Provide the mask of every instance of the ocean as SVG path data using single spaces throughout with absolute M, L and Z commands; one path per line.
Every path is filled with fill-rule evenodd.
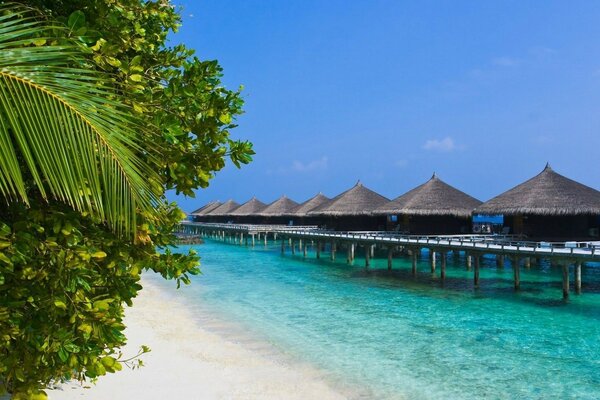
M 419 261 L 417 278 L 411 275 L 411 263 L 408 257 L 395 256 L 393 271 L 387 271 L 387 259 L 384 253 L 372 260 L 368 271 L 364 266 L 364 259 L 357 257 L 353 265 L 346 265 L 344 252 L 338 252 L 338 260 L 331 262 L 325 251 L 318 261 L 312 251 L 305 260 L 301 253 L 281 255 L 279 245 L 248 247 L 209 240 L 204 244 L 193 246 L 201 256 L 201 275 L 192 278 L 193 284 L 177 295 L 191 308 L 197 305 L 240 327 L 245 332 L 268 343 L 290 358 L 317 367 L 333 385 L 344 388 L 360 388 L 356 397 L 386 399 L 600 399 L 600 266 L 583 266 L 583 295 L 572 294 L 568 303 L 562 300 L 560 269 L 545 263 L 528 269 L 521 267 L 521 291 L 514 292 L 510 262 L 498 268 L 494 257 L 483 259 L 479 289 L 473 288 L 472 271 L 467 271 L 464 257 L 448 257 L 447 276 L 443 285 L 437 273 L 432 276 L 426 252 Z M 180 246 L 183 252 L 191 246 Z

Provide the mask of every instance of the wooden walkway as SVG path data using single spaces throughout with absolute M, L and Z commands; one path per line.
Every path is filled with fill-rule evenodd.
M 570 286 L 569 277 L 569 266 L 573 266 L 575 293 L 581 293 L 581 267 L 583 262 L 600 262 L 600 242 L 541 242 L 527 241 L 515 236 L 485 235 L 441 235 L 429 236 L 396 234 L 392 232 L 342 232 L 321 230 L 314 226 L 261 225 L 238 224 L 218 224 L 183 222 L 180 231 L 187 234 L 197 234 L 248 245 L 263 241 L 265 245 L 271 240 L 280 240 L 282 254 L 288 247 L 294 255 L 297 249 L 306 256 L 309 244 L 314 246 L 317 258 L 321 258 L 321 252 L 328 249 L 331 260 L 335 260 L 336 254 L 339 250 L 345 249 L 347 253 L 347 262 L 353 262 L 357 248 L 362 247 L 365 251 L 365 267 L 369 267 L 376 247 L 387 249 L 388 257 L 388 269 L 392 268 L 394 253 L 400 251 L 412 258 L 412 272 L 416 275 L 417 255 L 424 248 L 429 250 L 432 272 L 435 272 L 438 253 L 441 261 L 441 279 L 445 280 L 447 252 L 464 252 L 468 269 L 473 267 L 474 286 L 479 286 L 479 277 L 480 259 L 485 254 L 494 254 L 499 266 L 503 266 L 506 258 L 510 259 L 514 274 L 514 286 L 517 291 L 520 287 L 520 263 L 528 267 L 533 263 L 545 258 L 562 267 L 563 297 L 568 299 Z

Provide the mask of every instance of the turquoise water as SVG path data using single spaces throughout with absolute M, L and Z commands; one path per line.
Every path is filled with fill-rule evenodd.
M 316 260 L 312 252 L 305 261 L 301 255 L 281 255 L 278 246 L 249 248 L 210 241 L 196 248 L 202 257 L 202 275 L 195 277 L 191 287 L 183 291 L 185 301 L 211 308 L 224 318 L 238 323 L 254 335 L 268 341 L 292 357 L 320 368 L 337 385 L 359 386 L 369 394 L 362 397 L 401 399 L 544 399 L 557 398 L 600 399 L 600 267 L 583 267 L 584 295 L 573 295 L 568 304 L 562 301 L 560 269 L 545 265 L 521 269 L 522 291 L 513 292 L 512 271 L 508 262 L 504 268 L 497 267 L 493 258 L 485 259 L 482 264 L 480 288 L 475 290 L 472 284 L 472 272 L 466 271 L 463 259 L 449 257 L 446 283 L 442 286 L 438 276 L 431 276 L 427 255 L 420 260 L 418 277 L 412 277 L 409 258 L 394 258 L 394 270 L 388 273 L 386 256 L 373 260 L 371 269 L 366 271 L 359 257 L 353 266 L 345 265 L 345 252 L 338 252 L 339 261 Z

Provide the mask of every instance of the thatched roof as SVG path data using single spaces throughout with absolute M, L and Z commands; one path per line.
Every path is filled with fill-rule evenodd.
M 215 216 L 227 216 L 231 214 L 231 212 L 238 208 L 240 205 L 236 202 L 232 200 L 228 200 L 228 201 L 222 204 L 218 207 L 214 209 L 206 214 L 204 215 Z
M 235 216 L 254 216 L 259 214 L 267 205 L 260 201 L 255 197 L 254 197 L 248 201 L 240 206 L 228 215 Z
M 278 199 L 267 206 L 260 212 L 256 215 L 273 217 L 280 216 L 288 216 L 293 214 L 293 210 L 298 207 L 298 203 L 290 199 L 284 195 Z
M 218 201 L 211 201 L 191 213 L 190 214 L 190 215 L 195 216 L 199 216 L 204 215 L 209 212 L 220 206 L 221 204 L 223 204 Z
M 482 202 L 455 188 L 442 181 L 435 174 L 427 182 L 398 197 L 390 202 L 376 209 L 373 214 L 384 215 L 392 214 L 405 215 L 441 215 L 446 216 L 469 217 L 473 209 L 482 203 Z
M 565 215 L 600 214 L 600 192 L 594 189 L 565 177 L 553 171 L 550 166 L 546 165 L 545 169 L 538 175 L 486 202 L 475 209 L 474 213 L 491 215 L 495 214 L 512 215 L 526 214 L 547 215 Z
M 306 216 L 308 212 L 312 211 L 330 201 L 330 199 L 322 194 L 323 193 L 318 193 L 317 195 L 311 198 L 297 206 L 293 211 L 293 215 L 298 216 Z
M 390 201 L 387 198 L 365 187 L 359 181 L 355 186 L 333 198 L 331 201 L 324 204 L 309 212 L 308 215 L 335 216 L 348 215 L 346 216 L 371 215 L 372 210 Z

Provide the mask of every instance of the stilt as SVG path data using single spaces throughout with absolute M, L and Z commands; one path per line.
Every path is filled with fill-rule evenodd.
M 355 258 L 356 245 L 355 243 L 351 243 L 351 262 L 354 262 Z
M 514 289 L 519 291 L 520 287 L 520 268 L 519 261 L 520 263 L 519 257 L 515 256 L 512 261 L 513 270 L 514 274 Z
M 581 294 L 581 274 L 582 262 L 578 260 L 575 264 L 575 288 L 576 294 Z
M 442 251 L 441 254 L 441 278 L 443 282 L 445 280 L 446 272 L 447 255 L 446 251 Z
M 347 263 L 350 264 L 352 260 L 352 254 L 351 256 L 352 248 L 353 244 L 349 244 L 347 247 Z
M 388 270 L 392 270 L 392 265 L 393 251 L 393 247 L 389 246 L 391 247 L 388 247 Z
M 265 233 L 264 236 L 264 245 L 267 246 L 268 244 L 268 233 Z
M 429 254 L 431 265 L 431 273 L 435 273 L 436 267 L 436 255 L 435 250 L 431 249 L 429 249 Z
M 412 251 L 411 257 L 412 261 L 412 274 L 416 276 L 417 272 L 417 253 L 416 251 Z
M 472 265 L 472 256 L 469 254 L 467 254 L 466 259 L 466 264 L 467 270 L 470 270 Z
M 291 239 L 290 238 L 291 254 L 294 255 L 295 255 L 295 240 Z
M 370 257 L 373 258 L 374 258 L 375 248 L 376 246 L 375 245 L 371 245 L 369 248 L 370 253 Z
M 321 247 L 321 243 L 322 242 L 318 241 L 316 243 L 316 258 L 319 259 L 320 259 Z
M 565 261 L 562 266 L 562 279 L 563 299 L 567 300 L 569 297 L 569 268 L 567 263 Z
M 336 251 L 336 244 L 333 240 L 330 245 L 330 250 L 331 248 L 330 255 L 330 259 L 333 261 L 335 261 Z
M 252 247 L 255 247 L 255 235 L 252 235 Z
M 524 260 L 524 265 L 528 270 L 531 266 L 531 258 L 529 257 L 525 257 Z
M 303 257 L 306 258 L 307 256 L 307 244 L 305 241 L 303 244 Z
M 248 236 L 247 234 L 245 237 L 245 246 L 247 247 L 249 243 Z
M 370 245 L 365 245 L 365 266 L 367 269 L 370 265 Z
M 285 252 L 285 240 L 286 239 L 282 238 L 281 243 L 281 254 L 283 255 Z
M 477 254 L 473 256 L 474 258 L 474 283 L 475 287 L 478 287 L 479 285 L 479 274 L 480 260 L 480 256 Z
M 501 267 L 502 268 L 504 267 L 504 263 L 505 259 L 504 260 L 504 255 L 498 254 L 500 255 L 496 255 L 496 263 L 497 267 Z

